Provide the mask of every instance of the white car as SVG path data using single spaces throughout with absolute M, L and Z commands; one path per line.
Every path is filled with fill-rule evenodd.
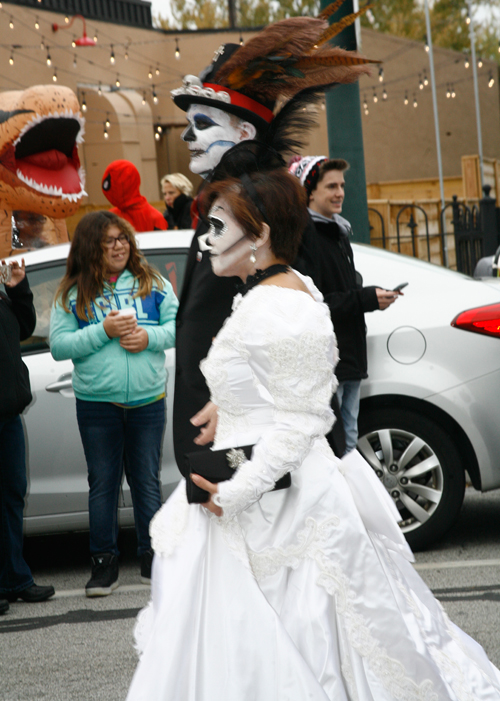
M 475 488 L 485 491 L 500 486 L 500 434 L 497 411 L 500 394 L 500 334 L 485 336 L 483 326 L 469 323 L 466 331 L 459 316 L 457 327 L 450 323 L 466 309 L 487 307 L 485 314 L 500 323 L 500 284 L 495 280 L 481 281 L 408 257 L 368 246 L 354 245 L 355 264 L 366 284 L 391 289 L 404 282 L 408 283 L 401 298 L 386 311 L 367 314 L 369 379 L 362 383 L 359 448 L 392 495 L 404 519 L 402 526 L 413 548 L 422 548 L 446 532 L 457 516 L 463 500 L 466 470 Z M 25 253 L 29 281 L 34 293 L 38 320 L 33 337 L 23 344 L 24 359 L 29 369 L 34 400 L 24 414 L 26 434 L 29 487 L 25 517 L 27 534 L 88 529 L 88 490 L 86 466 L 75 415 L 75 401 L 71 386 L 72 361 L 53 361 L 47 343 L 51 302 L 58 283 L 64 272 L 69 245 L 65 244 Z M 192 231 L 165 231 L 138 235 L 139 244 L 151 263 L 155 264 L 180 293 Z M 167 417 L 161 477 L 165 498 L 174 488 L 179 478 L 173 455 L 171 427 L 175 351 L 168 351 Z M 120 500 L 119 517 L 121 525 L 133 524 L 130 492 L 124 483 Z

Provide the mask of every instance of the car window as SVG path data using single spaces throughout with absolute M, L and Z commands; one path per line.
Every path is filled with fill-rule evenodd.
M 29 338 L 21 343 L 22 351 L 25 354 L 47 351 L 49 347 L 48 342 L 51 310 L 55 294 L 60 281 L 64 274 L 66 267 L 66 261 L 51 266 L 35 269 L 28 269 L 27 275 L 34 299 L 37 321 L 33 335 Z
M 60 261 L 51 266 L 34 269 L 28 269 L 28 280 L 34 296 L 34 302 L 37 318 L 36 328 L 32 336 L 21 343 L 23 354 L 37 353 L 49 350 L 48 342 L 50 323 L 50 315 L 55 293 L 66 268 L 66 263 Z M 187 258 L 187 251 L 171 251 L 170 250 L 145 252 L 148 261 L 158 269 L 164 278 L 169 280 L 177 297 L 179 296 L 184 277 Z
M 154 265 L 160 272 L 162 276 L 166 278 L 172 285 L 175 295 L 179 297 L 184 277 L 187 259 L 187 252 L 172 252 L 167 250 L 161 251 L 144 252 L 150 264 Z

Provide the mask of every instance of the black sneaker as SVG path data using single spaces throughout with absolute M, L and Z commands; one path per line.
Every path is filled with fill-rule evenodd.
M 152 564 L 154 553 L 153 549 L 150 549 L 141 555 L 141 583 L 148 585 L 151 583 L 151 574 Z
M 91 579 L 86 583 L 85 591 L 87 597 L 106 596 L 111 594 L 113 590 L 119 586 L 118 577 L 119 569 L 117 556 L 110 553 L 100 553 L 91 557 L 91 562 L 92 570 Z
M 4 595 L 8 602 L 13 603 L 17 601 L 17 599 L 21 599 L 26 602 L 31 603 L 44 602 L 55 594 L 54 587 L 50 585 L 44 586 L 40 586 L 33 583 L 33 584 L 25 589 L 15 593 L 8 593 Z

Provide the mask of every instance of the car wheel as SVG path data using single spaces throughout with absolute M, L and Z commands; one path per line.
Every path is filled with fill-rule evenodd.
M 465 488 L 465 473 L 460 456 L 451 438 L 440 426 L 423 416 L 400 408 L 378 410 L 372 408 L 360 413 L 358 450 L 371 466 L 393 499 L 402 517 L 401 527 L 409 544 L 414 550 L 423 549 L 443 535 L 451 526 L 458 516 L 463 501 Z

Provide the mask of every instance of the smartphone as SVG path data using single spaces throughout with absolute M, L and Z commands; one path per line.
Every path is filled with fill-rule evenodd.
M 392 291 L 397 292 L 398 292 L 405 288 L 409 283 L 405 282 L 396 286 Z
M 12 266 L 7 264 L 4 264 L 0 265 L 0 283 L 7 283 L 11 281 L 12 275 Z

